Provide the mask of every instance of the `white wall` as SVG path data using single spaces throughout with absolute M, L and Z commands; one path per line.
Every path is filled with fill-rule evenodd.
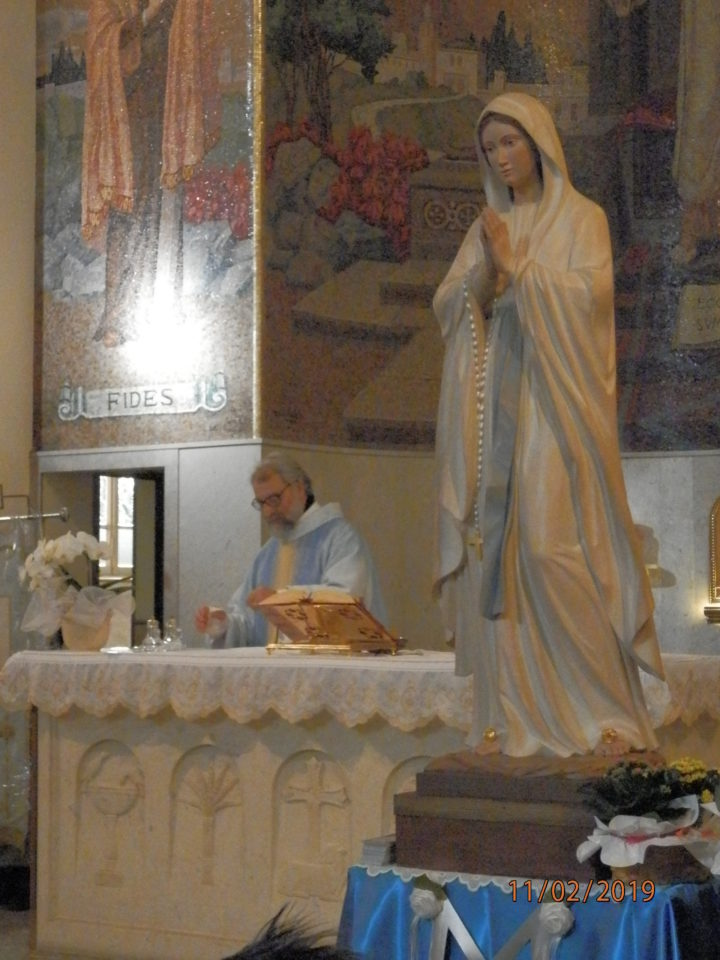
M 312 478 L 319 502 L 339 501 L 348 519 L 360 529 L 375 556 L 387 603 L 390 629 L 407 639 L 409 647 L 445 649 L 439 613 L 430 591 L 432 575 L 432 454 L 331 448 L 247 441 L 242 443 L 92 452 L 39 454 L 41 471 L 50 473 L 54 483 L 45 485 L 43 509 L 57 509 L 60 501 L 48 498 L 48 490 L 61 489 L 67 503 L 72 500 L 67 484 L 57 485 L 57 472 L 111 469 L 130 466 L 162 468 L 165 476 L 165 616 L 176 616 L 188 637 L 193 637 L 193 612 L 200 603 L 224 604 L 236 589 L 264 536 L 258 513 L 250 507 L 252 493 L 248 478 L 262 453 L 282 448 L 298 458 Z M 622 459 L 633 520 L 649 535 L 646 561 L 650 562 L 658 632 L 662 649 L 666 652 L 720 654 L 720 627 L 706 623 L 703 612 L 709 589 L 709 515 L 713 503 L 720 493 L 720 452 L 629 456 Z
M 178 508 L 179 549 L 178 565 L 180 590 L 177 616 L 187 638 L 193 636 L 193 613 L 200 604 L 224 606 L 235 590 L 261 544 L 260 515 L 249 505 L 253 495 L 248 479 L 260 455 L 260 444 L 249 442 L 240 444 L 182 448 L 179 459 L 180 473 Z
M 388 611 L 390 629 L 406 639 L 410 647 L 445 648 L 437 605 L 431 595 L 432 571 L 432 490 L 433 456 L 426 452 L 399 452 L 318 448 L 294 448 L 283 445 L 301 461 L 312 478 L 319 502 L 339 501 L 348 519 L 357 526 L 367 541 L 376 560 Z
M 297 452 L 316 482 L 320 499 L 340 499 L 349 518 L 359 525 L 374 551 L 385 587 L 392 627 L 408 638 L 411 645 L 443 649 L 444 643 L 438 610 L 429 593 L 432 574 L 432 453 L 399 454 L 367 451 L 337 451 L 313 448 Z M 711 507 L 720 493 L 720 452 L 628 455 L 622 461 L 634 523 L 650 529 L 657 542 L 646 558 L 657 566 L 650 570 L 656 609 L 656 625 L 662 649 L 666 652 L 720 654 L 720 626 L 708 624 L 702 612 L 709 595 L 709 520 Z
M 701 452 L 692 454 L 662 454 L 627 456 L 623 461 L 629 500 L 635 523 L 651 530 L 653 543 L 649 552 L 656 567 L 650 569 L 656 608 L 656 622 L 662 650 L 679 653 L 720 654 L 720 625 L 711 625 L 705 620 L 703 608 L 708 601 L 710 576 L 709 519 L 713 504 L 720 494 L 720 452 Z

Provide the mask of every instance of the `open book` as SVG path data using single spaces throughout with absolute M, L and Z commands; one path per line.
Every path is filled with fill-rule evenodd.
M 315 588 L 292 587 L 278 591 L 259 603 L 257 607 L 277 630 L 278 636 L 266 646 L 269 651 L 293 649 L 308 652 L 380 652 L 397 653 L 399 642 L 364 606 L 361 600 L 341 591 L 330 588 Z

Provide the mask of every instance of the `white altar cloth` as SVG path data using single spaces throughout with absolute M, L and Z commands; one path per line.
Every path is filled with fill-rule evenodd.
M 283 653 L 248 648 L 210 651 L 193 649 L 172 652 L 74 653 L 67 651 L 23 651 L 12 656 L 0 673 L 0 705 L 11 711 L 33 707 L 58 718 L 73 707 L 102 718 L 121 708 L 143 719 L 169 708 L 182 720 L 199 720 L 220 711 L 236 723 L 249 723 L 272 711 L 290 723 L 298 723 L 326 711 L 345 727 L 354 727 L 378 716 L 398 730 L 412 731 L 434 721 L 464 732 L 469 729 L 472 709 L 471 679 L 454 676 L 454 656 L 452 652 L 410 651 L 393 656 L 354 656 Z M 720 656 L 672 655 L 664 655 L 667 685 L 643 673 L 643 687 L 653 723 L 657 728 L 680 721 L 689 726 L 703 716 L 720 720 Z
M 298 723 L 326 711 L 345 727 L 353 727 L 379 717 L 398 730 L 411 731 L 435 721 L 459 730 L 469 729 L 472 691 L 469 679 L 455 677 L 453 654 L 423 651 L 384 655 L 352 656 L 285 653 L 246 648 L 211 651 L 191 649 L 177 652 L 75 653 L 67 651 L 26 651 L 13 655 L 0 673 L 0 704 L 10 711 L 34 707 L 57 718 L 74 707 L 96 717 L 106 717 L 120 707 L 143 719 L 169 708 L 180 718 L 191 721 L 206 718 L 219 710 L 236 723 L 249 723 L 272 711 L 289 723 Z

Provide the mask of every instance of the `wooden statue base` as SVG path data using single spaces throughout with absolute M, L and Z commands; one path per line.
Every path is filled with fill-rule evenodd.
M 591 756 L 564 758 L 484 756 L 468 751 L 435 759 L 416 777 L 416 792 L 395 795 L 396 860 L 399 865 L 435 870 L 515 877 L 586 881 L 610 874 L 595 858 L 579 864 L 576 854 L 577 846 L 592 833 L 595 823 L 593 813 L 585 804 L 579 788 L 584 781 L 600 776 L 620 758 Z M 659 755 L 643 753 L 625 756 L 653 762 L 663 762 Z

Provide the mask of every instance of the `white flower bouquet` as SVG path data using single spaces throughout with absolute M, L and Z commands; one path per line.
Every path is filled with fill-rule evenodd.
M 640 761 L 621 761 L 607 771 L 605 776 L 589 783 L 584 791 L 596 812 L 594 832 L 577 848 L 578 861 L 583 862 L 598 851 L 602 863 L 613 868 L 628 868 L 645 863 L 647 854 L 654 848 L 682 847 L 711 874 L 720 875 L 720 815 L 716 801 L 720 791 L 720 770 L 709 768 L 696 758 L 684 757 L 670 764 L 654 766 Z
M 118 592 L 95 586 L 82 586 L 69 572 L 67 567 L 83 555 L 89 564 L 108 557 L 108 545 L 89 534 L 82 531 L 74 534 L 69 532 L 53 540 L 40 540 L 32 553 L 28 555 L 20 572 L 20 580 L 27 585 L 32 594 L 20 628 L 28 632 L 36 632 L 47 638 L 52 638 L 60 629 L 65 633 L 74 626 L 100 636 L 103 630 L 106 638 L 111 615 L 114 611 L 129 619 L 135 606 L 130 591 Z

